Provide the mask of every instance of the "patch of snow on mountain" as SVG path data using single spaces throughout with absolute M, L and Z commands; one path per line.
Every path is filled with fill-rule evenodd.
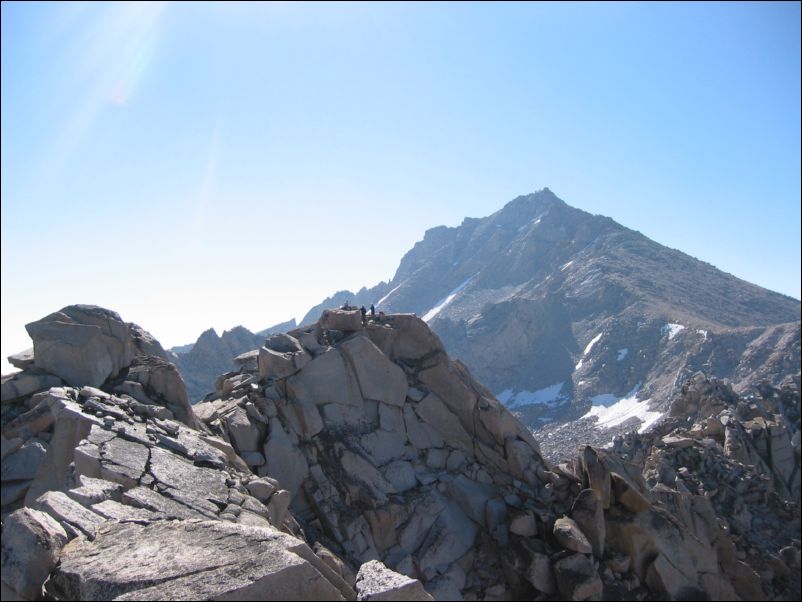
M 376 303 L 376 307 L 378 307 L 389 298 L 389 296 L 401 287 L 403 283 L 401 283 L 395 287 L 390 291 Z
M 661 417 L 662 413 L 649 410 L 649 400 L 639 401 L 637 397 L 638 386 L 626 396 L 622 398 L 609 394 L 598 395 L 591 398 L 593 406 L 582 418 L 597 417 L 596 427 L 603 429 L 607 429 L 620 424 L 633 417 L 643 422 L 637 432 L 644 432 Z
M 664 335 L 668 334 L 668 339 L 671 340 L 681 331 L 686 327 L 684 325 L 673 323 L 668 323 L 661 328 L 661 334 Z
M 440 301 L 421 318 L 426 322 L 431 320 L 444 308 L 469 284 L 473 277 L 473 276 L 466 280 L 449 293 L 450 294 Z
M 562 271 L 566 270 L 566 269 L 572 265 L 574 261 L 572 260 L 563 265 L 560 269 Z
M 628 348 L 623 348 L 618 350 L 618 354 L 617 361 L 622 361 L 628 354 Z
M 588 343 L 583 352 L 582 358 L 584 358 L 592 349 L 595 344 L 601 337 L 603 333 L 599 333 Z M 583 359 L 579 359 L 581 360 L 576 364 L 575 368 L 576 370 L 580 369 L 583 364 Z
M 557 383 L 557 384 L 535 391 L 529 391 L 523 390 L 513 394 L 512 389 L 506 389 L 495 397 L 508 408 L 513 409 L 529 405 L 537 404 L 553 406 L 561 405 L 567 401 L 561 393 L 564 383 Z
M 707 340 L 708 336 L 708 331 L 703 329 L 698 329 L 696 330 L 697 334 L 698 334 L 702 335 L 704 340 Z
M 496 395 L 496 397 L 502 404 L 506 405 L 509 400 L 513 395 L 512 389 L 507 389 L 502 392 Z

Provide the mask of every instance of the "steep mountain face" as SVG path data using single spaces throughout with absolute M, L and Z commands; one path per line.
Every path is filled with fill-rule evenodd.
M 328 311 L 315 325 L 267 338 L 264 345 L 237 358 L 241 369 L 221 375 L 209 400 L 191 407 L 176 367 L 151 352 L 160 348 L 146 332 L 102 307 L 71 306 L 28 326 L 35 350 L 24 355 L 22 372 L 2 378 L 2 590 L 4 599 L 102 600 L 147 599 L 386 600 L 799 599 L 799 382 L 779 390 L 764 388 L 760 399 L 742 399 L 727 385 L 699 374 L 684 385 L 670 416 L 650 433 L 619 438 L 609 451 L 584 446 L 577 457 L 554 465 L 542 457 L 530 432 L 454 359 L 424 321 L 410 315 L 384 315 L 363 323 L 358 312 Z
M 233 359 L 242 353 L 257 347 L 261 344 L 266 336 L 294 328 L 296 324 L 294 319 L 268 328 L 255 334 L 241 326 L 226 331 L 220 336 L 211 328 L 203 332 L 194 344 L 171 348 L 170 360 L 178 367 L 186 384 L 188 395 L 193 402 L 197 402 L 213 389 L 216 376 L 234 367 Z
M 574 209 L 547 190 L 514 199 L 498 212 L 484 219 L 467 218 L 458 228 L 434 227 L 404 256 L 392 281 L 351 296 L 357 303 L 375 303 L 379 311 L 414 312 L 430 324 L 453 355 L 460 358 L 478 378 L 533 428 L 557 417 L 577 418 L 594 406 L 635 395 L 662 410 L 684 381 L 698 370 L 732 379 L 743 393 L 761 379 L 777 385 L 787 374 L 800 372 L 800 301 L 754 286 L 680 252 L 665 247 L 606 218 Z M 301 323 L 316 319 L 319 308 L 314 308 Z

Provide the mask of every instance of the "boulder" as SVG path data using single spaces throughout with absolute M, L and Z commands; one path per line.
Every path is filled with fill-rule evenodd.
M 373 560 L 361 565 L 356 577 L 356 584 L 357 600 L 386 601 L 401 601 L 405 600 L 430 601 L 435 599 L 426 592 L 419 580 L 408 577 L 391 570 L 378 560 Z
M 415 410 L 417 414 L 424 423 L 430 426 L 441 435 L 444 441 L 448 442 L 449 446 L 469 452 L 473 451 L 473 440 L 463 427 L 458 419 L 438 396 L 433 393 L 429 393 L 416 405 Z
M 34 350 L 32 347 L 25 350 L 8 356 L 7 359 L 11 365 L 21 370 L 26 370 L 34 365 Z
M 162 600 L 183 599 L 206 600 L 344 600 L 342 593 L 307 557 L 315 556 L 301 541 L 269 527 L 254 527 L 217 521 L 194 521 L 190 520 L 108 524 L 99 529 L 94 542 L 79 538 L 68 544 L 62 552 L 60 564 L 48 584 L 48 591 L 59 599 L 90 600 Z M 131 562 L 132 558 L 147 558 L 147 562 Z
M 58 377 L 54 375 L 25 370 L 25 371 L 2 376 L 2 382 L 0 385 L 0 400 L 5 403 L 25 397 L 37 392 L 46 390 L 52 387 L 61 385 L 63 381 Z
M 288 402 L 279 406 L 279 412 L 293 430 L 302 438 L 308 440 L 318 434 L 325 427 L 319 411 L 318 406 L 311 402 L 293 401 Z
M 222 419 L 228 430 L 229 436 L 232 442 L 240 453 L 260 450 L 261 446 L 261 438 L 259 430 L 255 424 L 251 422 L 245 410 L 237 406 L 224 416 Z
M 344 332 L 351 332 L 363 329 L 361 314 L 359 310 L 351 310 L 327 309 L 322 312 L 319 322 L 319 328 L 326 330 L 336 330 Z
M 47 452 L 47 445 L 42 441 L 33 439 L 22 445 L 18 450 L 11 454 L 2 461 L 1 473 L 3 482 L 22 480 L 29 480 L 35 477 L 42 462 Z
M 50 428 L 54 424 L 54 419 L 48 403 L 37 403 L 33 398 L 32 403 L 36 403 L 33 408 L 10 422 L 4 427 L 4 434 L 12 438 L 16 437 L 23 433 L 28 436 L 37 434 Z
M 363 435 L 360 439 L 361 447 L 376 465 L 383 465 L 394 460 L 398 460 L 406 455 L 407 449 L 405 445 L 406 440 L 399 437 L 397 433 L 389 432 L 382 430 L 377 430 Z
M 699 589 L 689 585 L 687 578 L 662 554 L 658 554 L 647 570 L 645 582 L 653 592 L 664 593 L 674 599 L 699 599 L 700 594 L 705 594 Z
M 562 597 L 567 600 L 577 601 L 593 599 L 600 599 L 603 589 L 603 585 L 591 559 L 583 554 L 573 554 L 555 562 L 553 566 L 556 584 Z
M 41 496 L 34 502 L 34 508 L 48 514 L 64 525 L 65 523 L 90 539 L 94 538 L 96 530 L 105 521 L 100 516 L 86 508 L 60 491 L 48 491 Z
M 286 517 L 290 502 L 291 502 L 291 495 L 289 491 L 282 489 L 280 489 L 271 496 L 268 504 L 267 509 L 271 524 L 277 527 L 281 527 Z
M 409 441 L 415 448 L 420 450 L 432 448 L 441 448 L 445 445 L 442 437 L 434 427 L 419 420 L 411 405 L 406 405 L 403 410 L 403 415 L 406 432 Z
M 276 480 L 268 478 L 257 478 L 248 482 L 246 486 L 249 492 L 257 499 L 265 503 L 266 503 L 278 488 L 278 483 Z
M 172 412 L 175 418 L 192 428 L 198 428 L 199 424 L 188 398 L 186 388 L 178 369 L 171 363 L 155 356 L 138 356 L 129 369 L 127 378 L 142 384 L 150 398 L 157 402 L 159 402 Z
M 611 486 L 610 475 L 598 453 L 595 449 L 590 446 L 585 446 L 582 450 L 579 457 L 579 464 L 584 487 L 592 489 L 602 504 L 602 509 L 605 510 L 610 507 Z
M 109 500 L 119 500 L 122 488 L 119 484 L 111 482 L 106 480 L 93 478 L 85 476 L 78 476 L 79 486 L 67 491 L 67 495 L 71 498 L 84 506 L 88 507 Z
M 404 403 L 408 386 L 406 376 L 401 368 L 386 357 L 367 337 L 358 336 L 343 343 L 340 348 L 350 362 L 357 377 L 363 398 L 383 402 L 389 405 L 401 407 Z
M 291 442 L 289 437 L 279 421 L 273 418 L 270 422 L 268 438 L 264 445 L 264 453 L 266 464 L 259 469 L 260 476 L 268 475 L 277 480 L 282 488 L 290 491 L 292 498 L 296 498 L 302 484 L 308 473 L 308 466 L 304 454 Z
M 116 312 L 90 305 L 71 305 L 38 321 L 26 324 L 26 329 L 33 340 L 35 364 L 38 368 L 58 376 L 70 385 L 79 386 L 83 385 L 100 386 L 108 379 L 115 376 L 132 361 L 136 350 L 128 327 Z
M 62 490 L 66 489 L 68 475 L 71 471 L 71 465 L 75 458 L 76 448 L 81 440 L 88 436 L 93 425 L 98 426 L 104 424 L 100 418 L 84 413 L 80 404 L 67 397 L 67 391 L 62 388 L 52 388 L 48 391 L 46 402 L 50 407 L 55 420 L 53 433 L 48 446 L 48 451 L 41 463 L 35 479 L 26 497 L 26 504 L 30 505 L 43 493 L 50 490 Z
M 259 350 L 255 349 L 243 353 L 232 359 L 237 366 L 240 366 L 243 371 L 252 372 L 258 370 L 258 362 Z
M 651 507 L 651 503 L 649 499 L 637 489 L 635 485 L 626 478 L 619 474 L 614 472 L 611 476 L 616 501 L 624 507 L 635 513 L 644 512 Z
M 553 594 L 556 590 L 556 586 L 550 560 L 548 556 L 534 551 L 531 556 L 531 560 L 526 575 L 527 580 L 539 591 L 549 595 Z
M 470 434 L 474 432 L 474 410 L 477 401 L 476 396 L 462 380 L 458 371 L 449 360 L 446 358 L 432 367 L 421 371 L 418 375 L 419 380 L 433 393 L 446 404 L 448 408 L 458 419 L 463 428 Z
M 509 531 L 514 534 L 524 537 L 534 537 L 537 533 L 537 529 L 534 516 L 531 512 L 523 512 L 514 516 L 510 522 Z
M 553 529 L 553 533 L 559 544 L 565 548 L 583 554 L 588 554 L 592 552 L 592 546 L 585 535 L 573 519 L 563 517 L 556 520 Z
M 368 334 L 377 346 L 394 361 L 419 361 L 425 357 L 431 357 L 443 352 L 444 348 L 439 338 L 424 321 L 413 314 L 393 314 L 385 317 L 386 322 L 393 328 L 389 329 L 371 325 L 368 329 Z
M 470 519 L 480 525 L 484 524 L 486 516 L 485 512 L 485 508 L 488 501 L 495 496 L 497 492 L 494 487 L 484 484 L 476 482 L 460 474 L 448 483 L 447 489 L 450 497 Z
M 362 408 L 362 398 L 358 383 L 338 349 L 330 349 L 313 359 L 301 372 L 288 378 L 286 382 L 287 392 L 290 399 L 302 402 L 310 402 L 319 405 L 331 403 Z
M 411 489 L 418 485 L 414 470 L 410 462 L 400 460 L 388 464 L 383 470 L 383 475 L 388 482 L 392 485 L 397 492 L 402 493 Z
M 591 544 L 594 556 L 600 560 L 604 553 L 605 527 L 604 512 L 600 501 L 592 489 L 583 489 L 575 499 L 571 511 L 571 517 Z
M 264 347 L 270 350 L 280 353 L 286 353 L 291 354 L 305 351 L 297 338 L 285 333 L 278 333 L 268 336 L 264 343 Z
M 18 450 L 24 443 L 23 439 L 18 437 L 7 439 L 4 435 L 0 435 L 0 460 L 5 459 L 10 454 Z
M 59 560 L 59 555 L 68 538 L 67 534 L 58 522 L 45 513 L 26 507 L 15 511 L 4 520 L 0 558 L 2 569 L 2 582 L 24 599 L 40 599 L 43 584 Z
M 285 378 L 297 372 L 311 360 L 311 356 L 296 343 L 298 350 L 291 352 L 282 352 L 263 346 L 259 349 L 258 356 L 258 367 L 260 380 L 269 378 L 278 379 Z M 289 338 L 288 335 L 280 335 Z

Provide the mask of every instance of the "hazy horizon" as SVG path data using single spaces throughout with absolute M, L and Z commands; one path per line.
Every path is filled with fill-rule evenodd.
M 554 4 L 2 3 L 2 359 L 31 345 L 23 325 L 76 302 L 105 306 L 150 331 L 166 348 L 193 342 L 204 329 L 227 330 L 240 324 L 253 331 L 296 318 L 337 290 L 369 287 L 392 277 L 402 257 L 429 228 L 493 214 L 514 197 L 547 187 L 571 206 L 605 216 L 746 281 L 800 299 L 800 7 L 799 3 L 633 4 Z

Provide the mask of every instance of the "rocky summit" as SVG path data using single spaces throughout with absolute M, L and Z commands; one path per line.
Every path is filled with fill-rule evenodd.
M 35 348 L 12 357 L 21 371 L 2 381 L 2 599 L 535 600 L 798 599 L 800 560 L 800 421 L 799 380 L 764 387 L 760 397 L 743 397 L 728 383 L 696 373 L 679 388 L 667 417 L 647 433 L 629 432 L 604 449 L 587 445 L 557 463 L 544 458 L 533 435 L 459 360 L 452 360 L 425 321 L 410 314 L 387 314 L 363 321 L 358 311 L 326 310 L 315 323 L 267 338 L 259 347 L 237 357 L 238 369 L 220 375 L 205 402 L 190 406 L 180 376 L 151 335 L 106 309 L 73 305 L 28 326 Z
M 586 415 L 604 428 L 611 425 L 598 416 L 601 409 L 630 398 L 641 403 L 628 414 L 629 425 L 648 426 L 652 414 L 664 414 L 686 380 L 699 370 L 718 378 L 730 378 L 738 394 L 755 394 L 759 382 L 775 386 L 800 370 L 800 302 L 736 278 L 679 251 L 665 247 L 607 217 L 586 213 L 565 203 L 548 189 L 516 198 L 487 218 L 466 218 L 459 227 L 434 227 L 402 258 L 392 281 L 356 292 L 340 291 L 308 312 L 301 324 L 316 322 L 322 309 L 348 300 L 387 312 L 414 312 L 431 325 L 453 357 L 458 357 L 505 405 L 536 431 L 551 423 L 555 427 Z

